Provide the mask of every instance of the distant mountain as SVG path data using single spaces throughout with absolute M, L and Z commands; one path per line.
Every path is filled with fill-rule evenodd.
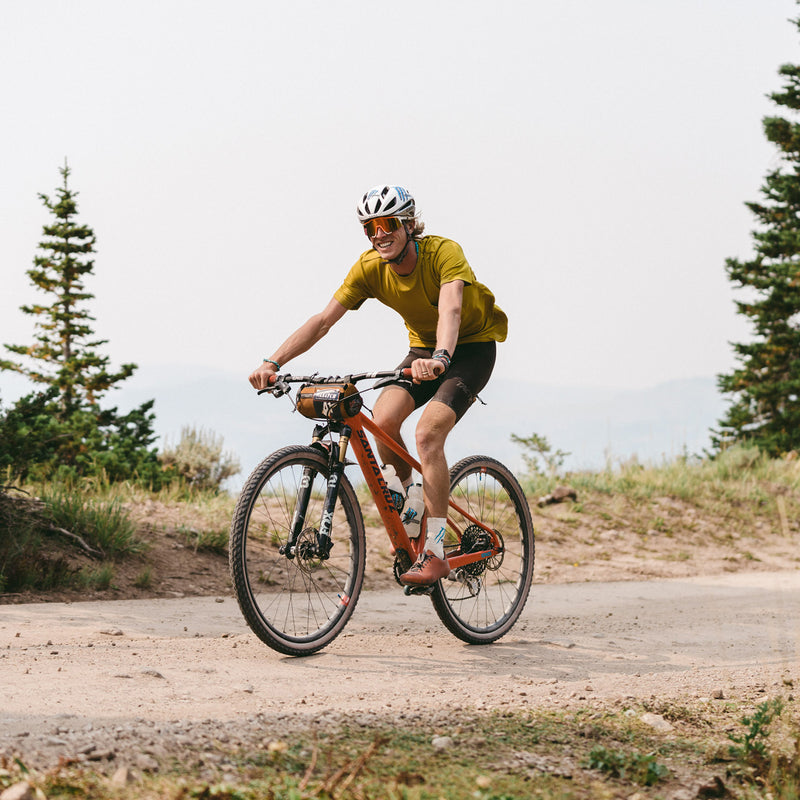
M 546 436 L 553 448 L 571 453 L 564 463 L 568 469 L 598 469 L 636 456 L 642 463 L 658 462 L 685 453 L 700 453 L 709 446 L 709 431 L 723 415 L 726 403 L 717 391 L 714 377 L 670 381 L 645 390 L 552 387 L 532 382 L 498 378 L 491 381 L 481 398 L 486 404 L 476 403 L 452 434 L 447 448 L 450 461 L 478 452 L 495 456 L 515 470 L 522 466 L 521 449 L 509 439 L 512 433 L 525 437 L 535 433 Z M 243 376 L 211 369 L 201 376 L 197 367 L 142 367 L 122 387 L 107 396 L 107 403 L 125 411 L 149 399 L 155 399 L 156 430 L 163 441 L 177 442 L 182 426 L 192 425 L 210 430 L 224 438 L 225 448 L 239 456 L 243 472 L 231 481 L 231 488 L 239 488 L 252 468 L 266 455 L 285 444 L 306 443 L 312 424 L 292 411 L 289 399 L 256 395 Z M 7 405 L 30 388 L 19 376 L 0 372 L 0 400 Z M 407 443 L 413 443 L 413 428 L 408 426 Z M 366 405 L 373 403 L 367 394 Z
M 486 408 L 491 414 L 491 421 L 484 423 L 485 432 L 494 434 L 487 441 L 507 442 L 511 433 L 526 437 L 534 432 L 546 436 L 553 448 L 572 453 L 564 464 L 569 469 L 597 469 L 635 457 L 643 463 L 659 462 L 685 453 L 699 454 L 710 446 L 710 430 L 724 413 L 726 402 L 717 390 L 715 378 L 695 378 L 670 381 L 645 390 L 625 390 L 551 387 L 530 383 L 522 384 L 501 379 L 491 384 L 492 396 Z

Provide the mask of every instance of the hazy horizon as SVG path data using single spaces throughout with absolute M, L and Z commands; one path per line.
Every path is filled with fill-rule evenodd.
M 751 336 L 724 272 L 725 258 L 751 255 L 754 220 L 747 208 L 778 156 L 761 131 L 761 118 L 776 111 L 766 95 L 781 88 L 778 66 L 798 58 L 797 4 L 791 0 L 679 2 L 658 6 L 633 0 L 540 2 L 409 3 L 370 9 L 354 2 L 284 4 L 237 0 L 226 4 L 144 0 L 134 8 L 92 0 L 60 5 L 34 0 L 7 6 L 0 37 L 0 63 L 5 69 L 4 106 L 9 123 L 0 132 L 7 158 L 0 193 L 4 289 L 0 297 L 0 343 L 24 344 L 32 338 L 32 322 L 18 308 L 40 299 L 26 277 L 48 216 L 37 195 L 55 193 L 66 156 L 82 222 L 97 234 L 92 312 L 113 364 L 135 362 L 147 368 L 176 363 L 246 375 L 302 321 L 325 304 L 367 243 L 353 213 L 358 196 L 375 183 L 398 182 L 413 190 L 428 231 L 459 241 L 479 279 L 491 288 L 510 320 L 508 341 L 500 347 L 496 375 L 509 379 L 520 369 L 545 385 L 603 385 L 639 390 L 665 380 L 730 371 L 734 363 L 731 343 Z M 407 343 L 401 321 L 376 303 L 367 303 L 290 368 L 298 372 L 398 363 Z

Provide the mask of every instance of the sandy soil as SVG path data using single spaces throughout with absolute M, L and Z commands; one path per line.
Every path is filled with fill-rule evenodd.
M 180 747 L 196 750 L 204 742 L 246 742 L 278 739 L 296 725 L 368 724 L 387 719 L 418 721 L 448 731 L 465 709 L 548 708 L 658 698 L 714 703 L 729 699 L 752 700 L 783 691 L 797 680 L 800 639 L 800 572 L 741 573 L 700 578 L 536 586 L 522 619 L 510 634 L 492 646 L 466 646 L 443 630 L 426 597 L 407 598 L 398 590 L 366 592 L 344 634 L 322 653 L 303 659 L 284 658 L 265 647 L 246 628 L 232 597 L 6 605 L 0 609 L 0 708 L 0 754 L 21 756 L 28 764 L 46 766 L 64 758 L 92 759 L 110 766 L 123 760 L 146 768 Z
M 591 511 L 568 505 L 536 510 L 537 546 L 535 584 L 523 617 L 507 637 L 492 646 L 468 647 L 445 631 L 426 597 L 406 598 L 391 577 L 391 558 L 377 530 L 370 529 L 368 586 L 346 631 L 322 653 L 305 659 L 285 658 L 263 646 L 247 629 L 229 587 L 225 556 L 194 552 L 177 533 L 171 508 L 149 508 L 154 543 L 142 562 L 121 565 L 111 590 L 91 596 L 4 596 L 0 614 L 0 759 L 17 756 L 31 766 L 46 767 L 66 758 L 93 762 L 109 773 L 122 763 L 153 770 L 169 754 L 188 752 L 211 765 L 220 746 L 279 740 L 297 726 L 371 725 L 381 721 L 415 723 L 446 734 L 456 730 L 462 713 L 489 710 L 628 705 L 654 700 L 716 704 L 730 700 L 757 703 L 766 696 L 789 692 L 800 679 L 800 584 L 795 527 L 765 522 L 758 528 L 710 527 L 693 509 L 667 499 L 654 499 L 639 517 L 612 498 L 608 507 Z M 146 563 L 154 570 L 154 581 L 147 590 L 132 585 Z

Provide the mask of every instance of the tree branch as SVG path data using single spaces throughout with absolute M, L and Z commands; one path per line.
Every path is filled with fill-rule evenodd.
M 104 557 L 104 553 L 89 546 L 82 537 L 63 528 L 55 526 L 49 525 L 47 530 L 63 535 L 73 540 L 88 554 L 92 557 L 100 559 Z

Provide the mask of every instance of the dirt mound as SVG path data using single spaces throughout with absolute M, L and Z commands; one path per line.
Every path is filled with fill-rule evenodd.
M 794 569 L 800 564 L 796 546 L 797 524 L 783 525 L 779 515 L 766 513 L 754 519 L 714 509 L 705 510 L 675 498 L 657 497 L 643 501 L 597 493 L 540 508 L 532 497 L 530 502 L 536 535 L 535 583 L 561 583 L 595 581 L 623 581 L 760 571 Z M 226 551 L 197 547 L 194 533 L 209 525 L 203 511 L 187 503 L 166 504 L 150 500 L 129 507 L 148 546 L 142 554 L 113 563 L 112 585 L 102 590 L 77 589 L 0 595 L 0 603 L 130 599 L 227 595 L 231 594 Z M 395 586 L 388 540 L 382 528 L 369 523 L 378 516 L 370 507 L 363 508 L 367 526 L 367 589 L 383 589 Z M 54 538 L 51 555 L 64 558 L 74 569 L 91 566 L 92 560 L 69 540 Z M 216 527 L 226 526 L 225 513 L 217 512 Z

